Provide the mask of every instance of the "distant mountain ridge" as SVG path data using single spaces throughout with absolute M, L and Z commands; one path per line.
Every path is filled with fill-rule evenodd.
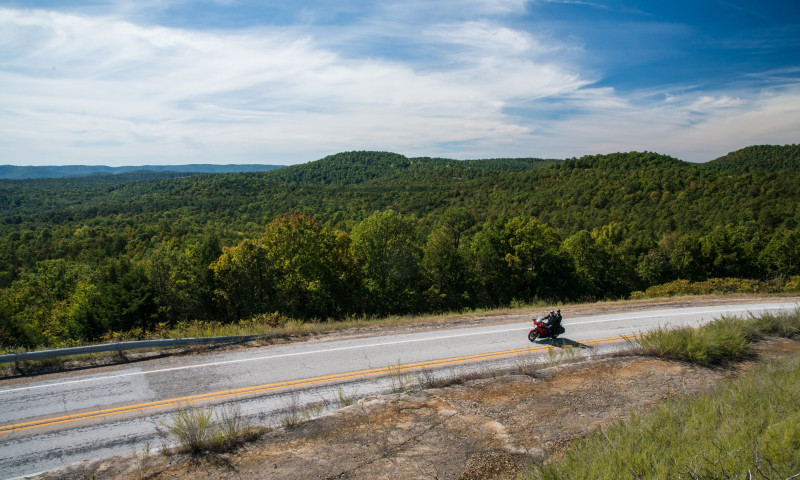
M 146 165 L 113 167 L 100 165 L 32 166 L 0 165 L 0 179 L 28 179 L 67 178 L 152 172 L 159 173 L 198 174 L 265 172 L 283 168 L 281 173 L 270 176 L 275 181 L 327 184 L 356 184 L 389 176 L 401 176 L 408 170 L 449 167 L 461 169 L 468 168 L 509 173 L 531 171 L 557 165 L 572 169 L 626 169 L 676 167 L 681 168 L 699 168 L 710 171 L 736 173 L 760 171 L 765 172 L 786 171 L 793 172 L 800 171 L 800 145 L 755 145 L 738 150 L 704 163 L 693 163 L 652 152 L 634 152 L 593 155 L 567 159 L 519 158 L 499 158 L 475 160 L 461 160 L 425 157 L 410 158 L 397 153 L 372 151 L 354 151 L 337 153 L 315 161 L 291 166 L 262 164 L 225 164 Z
M 210 164 L 187 164 L 185 165 L 150 165 L 114 167 L 99 165 L 40 166 L 30 166 L 0 165 L 0 179 L 21 179 L 77 177 L 99 175 L 116 175 L 126 173 L 143 171 L 158 172 L 174 172 L 190 174 L 259 172 L 273 170 L 284 167 L 281 165 L 251 164 L 228 164 L 224 165 Z

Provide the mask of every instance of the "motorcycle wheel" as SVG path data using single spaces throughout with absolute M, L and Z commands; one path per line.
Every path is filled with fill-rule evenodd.
M 535 331 L 531 331 L 528 336 L 528 338 L 531 342 L 535 342 L 536 341 L 538 337 L 538 333 Z

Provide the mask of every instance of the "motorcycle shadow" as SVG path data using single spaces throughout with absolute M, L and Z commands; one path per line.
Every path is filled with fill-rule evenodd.
M 563 348 L 568 347 L 572 348 L 589 349 L 593 349 L 594 347 L 566 338 L 547 338 L 545 339 L 540 339 L 537 343 L 541 344 L 550 345 L 556 347 Z

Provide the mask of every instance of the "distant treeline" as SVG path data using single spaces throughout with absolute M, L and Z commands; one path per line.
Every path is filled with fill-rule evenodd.
M 779 283 L 800 274 L 800 146 L 753 146 L 705 164 L 692 164 L 649 152 L 602 155 L 563 160 L 519 159 L 461 161 L 425 158 L 412 159 L 385 152 L 349 152 L 307 164 L 261 173 L 223 174 L 154 179 L 101 176 L 0 182 L 0 342 L 5 347 L 67 344 L 133 328 L 151 330 L 191 320 L 231 322 L 276 312 L 304 320 L 451 310 L 504 305 L 541 299 L 552 301 L 616 298 L 675 280 L 700 282 L 710 278 L 733 277 Z
M 282 167 L 277 165 L 241 164 L 218 165 L 214 164 L 187 164 L 183 165 L 151 165 L 114 167 L 98 165 L 41 166 L 30 166 L 0 165 L 0 179 L 25 179 L 74 177 L 96 175 L 116 175 L 134 172 L 164 172 L 185 174 L 247 172 L 268 171 Z

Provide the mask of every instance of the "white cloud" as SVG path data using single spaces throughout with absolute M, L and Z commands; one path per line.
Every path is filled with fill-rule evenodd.
M 716 97 L 707 95 L 703 95 L 688 107 L 691 111 L 703 113 L 723 108 L 728 108 L 741 105 L 744 102 L 739 98 L 733 98 L 727 95 L 724 95 L 720 97 Z
M 308 34 L 287 36 L 286 31 L 251 30 L 240 33 L 204 33 L 158 27 L 144 27 L 106 17 L 86 17 L 42 11 L 0 10 L 0 28 L 11 38 L 36 38 L 36 42 L 20 42 L 2 58 L 0 127 L 7 141 L 0 143 L 4 158 L 16 162 L 44 163 L 162 161 L 259 161 L 291 161 L 304 154 L 306 160 L 343 148 L 373 148 L 423 151 L 434 144 L 524 134 L 529 128 L 511 123 L 500 111 L 514 97 L 535 98 L 575 90 L 583 84 L 576 76 L 556 65 L 525 60 L 525 54 L 534 51 L 537 44 L 530 36 L 501 27 L 472 23 L 448 27 L 454 35 L 449 41 L 470 47 L 457 70 L 419 72 L 401 63 L 378 59 L 347 59 L 322 45 Z
M 581 106 L 581 113 L 560 120 L 544 123 L 536 133 L 536 156 L 563 158 L 567 157 L 624 151 L 655 151 L 688 161 L 700 162 L 711 160 L 734 150 L 755 144 L 773 144 L 796 143 L 800 140 L 800 87 L 741 93 L 735 97 L 725 96 L 714 97 L 693 92 L 671 95 L 658 102 L 639 102 L 617 96 L 611 89 L 583 88 L 576 94 L 563 99 L 556 108 L 568 110 Z
M 88 16 L 40 10 L 0 9 L 0 156 L 4 163 L 51 164 L 86 163 L 121 164 L 152 163 L 295 163 L 350 149 L 392 150 L 409 155 L 439 155 L 460 158 L 515 156 L 563 157 L 626 150 L 652 150 L 695 161 L 707 160 L 747 144 L 796 141 L 800 125 L 800 88 L 785 87 L 759 91 L 698 92 L 691 88 L 659 95 L 644 91 L 623 97 L 611 87 L 598 88 L 572 59 L 576 47 L 504 25 L 491 18 L 423 22 L 391 24 L 371 21 L 345 29 L 264 28 L 235 31 L 195 31 L 135 24 L 115 16 Z M 421 50 L 420 58 L 389 57 L 348 50 L 348 45 L 371 41 L 379 34 L 400 46 Z M 463 7 L 499 15 L 524 8 L 525 1 L 473 1 Z

